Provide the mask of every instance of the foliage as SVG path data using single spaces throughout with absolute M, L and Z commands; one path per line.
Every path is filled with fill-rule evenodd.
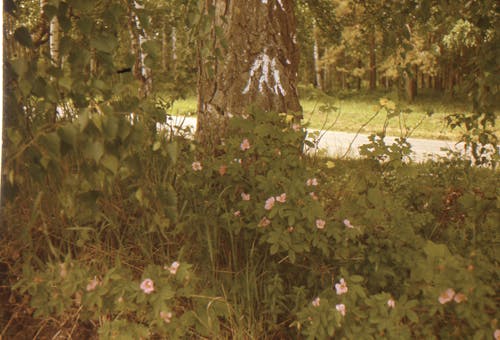
M 324 338 L 330 336 L 362 338 L 421 338 L 454 336 L 483 338 L 490 336 L 499 317 L 495 298 L 499 280 L 494 239 L 499 213 L 498 173 L 485 169 L 475 169 L 465 164 L 447 162 L 418 165 L 399 161 L 406 153 L 376 140 L 364 150 L 369 159 L 349 162 L 306 158 L 302 151 L 303 129 L 288 115 L 271 115 L 255 110 L 247 117 L 232 117 L 229 136 L 214 157 L 203 154 L 195 142 L 170 135 L 168 129 L 154 134 L 145 125 L 118 118 L 119 130 L 150 137 L 118 141 L 118 137 L 108 139 L 97 128 L 107 116 L 91 115 L 84 129 L 80 122 L 64 124 L 58 132 L 44 132 L 28 147 L 21 147 L 15 162 L 34 164 L 35 148 L 48 159 L 49 168 L 36 171 L 20 166 L 14 176 L 16 195 L 10 195 L 3 209 L 3 223 L 9 227 L 10 241 L 25 247 L 13 268 L 24 268 L 15 287 L 29 295 L 36 317 L 58 316 L 78 308 L 81 320 L 103 320 L 98 332 L 103 339 L 111 334 L 225 337 L 293 337 Z M 115 167 L 101 155 L 84 141 L 97 137 L 103 138 L 105 146 L 114 141 L 121 151 Z M 78 132 L 74 148 L 55 137 L 72 127 Z M 156 289 L 148 295 L 141 283 L 150 278 Z M 85 201 L 84 182 L 96 196 Z M 68 206 L 68 197 L 82 200 Z M 131 168 L 129 159 L 139 157 Z M 389 160 L 379 158 L 388 152 Z M 43 196 L 52 198 L 49 206 Z M 79 168 L 78 174 L 67 170 Z M 38 191 L 45 192 L 34 200 Z
M 12 325 L 20 315 L 29 315 L 31 326 L 59 320 L 57 333 L 82 323 L 91 324 L 94 335 L 104 338 L 192 337 L 217 338 L 291 338 L 295 337 L 398 338 L 488 338 L 499 326 L 497 233 L 500 207 L 498 173 L 455 160 L 418 165 L 407 162 L 408 143 L 386 145 L 382 135 L 372 137 L 371 143 L 362 149 L 366 159 L 352 162 L 315 159 L 305 155 L 304 129 L 293 116 L 251 110 L 248 116 L 230 118 L 228 137 L 213 156 L 203 153 L 203 145 L 175 133 L 176 126 L 162 126 L 173 97 L 179 96 L 178 82 L 189 83 L 193 73 L 187 48 L 182 57 L 188 61 L 173 74 L 166 70 L 154 79 L 174 79 L 163 84 L 164 99 L 153 91 L 146 99 L 140 92 L 142 79 L 116 70 L 136 64 L 138 55 L 129 54 L 132 37 L 123 28 L 138 19 L 151 37 L 166 28 L 153 8 L 135 9 L 138 18 L 133 18 L 129 2 L 50 1 L 39 14 L 27 5 L 39 2 L 6 2 L 8 14 L 6 73 L 5 97 L 7 108 L 4 158 L 1 226 L 5 226 L 0 249 L 2 268 L 7 268 L 1 287 L 11 287 L 8 317 L 2 336 L 27 339 L 44 330 L 27 327 L 20 333 Z M 473 60 L 483 73 L 471 93 L 477 102 L 479 116 L 461 117 L 454 124 L 470 124 L 481 144 L 492 115 L 481 109 L 495 91 L 493 54 Z M 54 65 L 44 40 L 44 25 L 57 16 L 63 33 L 60 46 L 62 65 Z M 190 2 L 178 12 L 190 14 L 185 23 L 171 10 L 168 25 L 193 27 L 210 36 L 196 5 Z M 488 13 L 474 4 L 467 13 L 472 35 L 489 30 Z M 159 44 L 145 41 L 148 68 L 160 69 Z M 486 51 L 495 40 L 463 47 Z M 390 115 L 397 111 L 393 101 L 380 104 Z M 466 32 L 457 26 L 449 41 Z M 173 1 L 160 10 L 170 10 L 183 1 Z

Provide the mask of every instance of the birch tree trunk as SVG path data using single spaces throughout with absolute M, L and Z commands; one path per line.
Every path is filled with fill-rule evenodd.
M 129 8 L 129 31 L 131 38 L 131 47 L 132 53 L 137 57 L 133 69 L 133 74 L 135 78 L 141 81 L 140 97 L 147 97 L 150 93 L 152 89 L 152 77 L 151 70 L 145 64 L 145 60 L 147 55 L 142 48 L 142 44 L 148 40 L 148 38 L 145 30 L 141 25 L 139 18 L 136 13 L 136 11 L 142 9 L 143 6 L 134 1 L 134 9 Z
M 60 67 L 61 63 L 60 52 L 60 29 L 59 22 L 57 16 L 54 16 L 50 22 L 50 34 L 49 43 L 50 53 L 52 64 L 56 67 Z
M 299 103 L 297 89 L 297 76 L 299 61 L 299 52 L 296 40 L 296 28 L 292 0 L 210 0 L 205 4 L 215 6 L 215 15 L 214 24 L 222 28 L 225 39 L 224 44 L 216 39 L 210 47 L 220 49 L 221 55 L 212 65 L 205 63 L 199 56 L 198 113 L 197 140 L 210 148 L 218 144 L 224 136 L 228 118 L 234 115 L 244 115 L 250 105 L 269 112 L 300 112 L 301 108 Z M 198 47 L 203 48 L 204 41 Z

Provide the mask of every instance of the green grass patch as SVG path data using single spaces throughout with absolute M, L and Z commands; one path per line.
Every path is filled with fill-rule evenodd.
M 376 112 L 380 110 L 380 98 L 387 98 L 393 101 L 397 107 L 396 114 L 388 120 L 386 128 L 387 135 L 396 136 L 406 135 L 410 131 L 411 137 L 448 140 L 458 140 L 464 131 L 458 128 L 453 130 L 446 125 L 446 117 L 452 114 L 468 111 L 468 104 L 461 101 L 454 101 L 424 94 L 413 103 L 409 104 L 397 99 L 396 95 L 378 93 L 346 96 L 339 98 L 333 97 L 322 94 L 302 93 L 300 101 L 304 112 L 304 120 L 310 128 L 317 129 L 350 132 L 359 132 L 365 134 L 372 134 L 382 130 L 387 119 L 387 111 L 381 110 L 376 116 Z M 195 115 L 197 107 L 196 97 L 189 97 L 174 102 L 170 112 L 174 115 Z

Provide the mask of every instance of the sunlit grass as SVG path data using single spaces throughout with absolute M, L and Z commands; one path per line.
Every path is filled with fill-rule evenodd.
M 409 130 L 412 137 L 436 139 L 457 140 L 464 131 L 457 129 L 453 130 L 446 125 L 446 116 L 456 113 L 467 112 L 469 106 L 465 103 L 428 97 L 421 98 L 412 104 L 408 104 L 403 101 L 399 101 L 390 95 L 386 96 L 382 94 L 372 94 L 370 95 L 352 96 L 340 99 L 327 96 L 313 96 L 309 96 L 300 100 L 304 114 L 304 120 L 312 129 L 322 129 L 335 131 L 356 132 L 361 129 L 360 133 L 369 134 L 381 131 L 387 118 L 386 110 L 380 110 L 379 99 L 383 97 L 387 97 L 395 102 L 402 112 L 398 115 L 389 119 L 386 130 L 388 135 L 395 136 L 406 135 Z M 196 115 L 197 102 L 195 97 L 190 97 L 176 101 L 169 112 L 174 115 Z

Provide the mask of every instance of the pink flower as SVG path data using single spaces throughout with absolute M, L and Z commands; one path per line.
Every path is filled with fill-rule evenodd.
M 348 228 L 354 228 L 354 227 L 348 219 L 344 219 L 343 224 Z
M 192 169 L 195 171 L 200 171 L 202 170 L 202 166 L 200 162 L 196 161 L 192 163 Z
M 500 329 L 496 329 L 494 332 L 494 339 L 496 340 L 500 340 Z
M 88 283 L 86 287 L 86 291 L 90 292 L 91 291 L 95 290 L 100 283 L 96 276 L 94 276 L 94 278 Z
M 173 275 L 175 275 L 180 265 L 180 263 L 176 261 L 175 261 L 169 266 L 171 267 L 164 268 L 170 271 L 169 272 Z
M 311 178 L 313 179 L 309 179 L 306 181 L 306 185 L 309 186 L 317 186 L 318 184 L 318 183 L 316 178 Z
M 248 139 L 245 138 L 240 145 L 241 150 L 244 151 L 249 149 L 250 148 L 250 144 L 248 140 Z
M 454 294 L 455 296 L 455 292 L 452 288 L 448 288 L 448 289 L 441 293 L 438 299 L 438 300 L 441 304 L 445 304 L 453 300 Z
M 234 214 L 235 217 L 239 217 L 241 214 L 242 213 L 238 210 L 239 211 L 235 211 Z
M 301 130 L 301 128 L 300 124 L 295 123 L 295 124 L 292 125 L 292 129 L 297 132 Z
M 320 299 L 321 298 L 317 297 L 312 301 L 312 305 L 315 307 L 319 307 L 320 305 Z
M 250 194 L 249 194 L 242 192 L 241 195 L 242 200 L 245 201 L 249 201 L 250 199 Z
M 154 287 L 154 283 L 151 279 L 147 278 L 148 279 L 143 280 L 141 284 L 140 285 L 140 289 L 146 294 L 148 294 L 152 293 L 155 289 Z
M 280 202 L 281 203 L 285 203 L 286 201 L 286 193 L 282 193 L 280 196 L 276 196 L 276 201 Z
M 335 284 L 335 287 L 337 295 L 340 295 L 344 294 L 348 292 L 348 288 L 346 283 L 344 279 L 342 277 L 339 282 L 340 283 Z
M 294 227 L 293 226 L 289 226 L 287 229 L 288 232 L 291 233 L 294 231 Z
M 461 293 L 457 293 L 454 297 L 454 301 L 457 303 L 460 303 L 467 300 L 467 296 L 465 294 Z
M 268 226 L 271 222 L 267 217 L 263 217 L 260 221 L 258 225 L 260 227 L 264 227 Z
M 273 207 L 275 202 L 275 198 L 273 197 L 271 197 L 266 200 L 264 208 L 267 210 L 271 210 Z
M 391 308 L 395 308 L 395 300 L 391 297 L 387 302 L 388 307 Z
M 166 323 L 170 323 L 171 322 L 172 314 L 173 313 L 169 312 L 162 311 L 160 312 L 160 316 Z
M 316 227 L 319 229 L 324 229 L 326 223 L 325 221 L 321 219 L 317 219 L 316 222 Z
M 337 304 L 336 306 L 336 310 L 340 312 L 342 316 L 345 316 L 346 312 L 346 306 L 343 304 Z
M 309 194 L 312 199 L 316 201 L 318 200 L 318 196 L 314 193 L 316 192 L 310 192 Z

